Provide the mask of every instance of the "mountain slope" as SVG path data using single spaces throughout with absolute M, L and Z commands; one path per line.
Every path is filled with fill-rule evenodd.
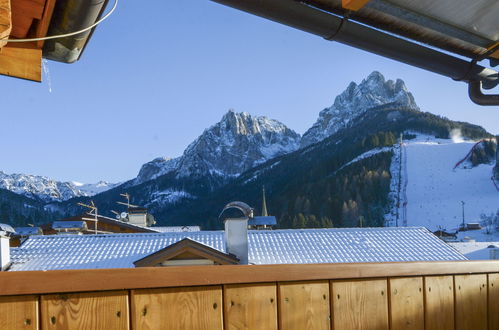
M 465 202 L 464 209 L 465 222 L 480 222 L 480 215 L 494 213 L 499 210 L 499 193 L 491 180 L 494 162 L 485 163 L 474 166 L 470 163 L 464 166 L 454 168 L 457 163 L 470 152 L 475 143 L 474 141 L 461 141 L 457 143 L 450 139 L 436 139 L 430 136 L 418 136 L 417 138 L 404 142 L 402 149 L 402 190 L 400 195 L 403 196 L 399 211 L 399 225 L 414 226 L 424 226 L 433 231 L 443 229 L 454 232 L 463 221 L 463 211 L 461 202 Z M 395 225 L 395 217 L 392 216 L 391 225 Z

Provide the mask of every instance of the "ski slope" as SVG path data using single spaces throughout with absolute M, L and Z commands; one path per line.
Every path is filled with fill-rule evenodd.
M 454 166 L 469 153 L 476 141 L 461 141 L 457 143 L 452 140 L 441 139 L 425 136 L 420 136 L 414 140 L 405 141 L 403 148 L 402 175 L 402 202 L 399 211 L 401 218 L 405 215 L 405 219 L 400 219 L 399 225 L 416 226 L 423 226 L 432 231 L 442 228 L 448 231 L 454 231 L 462 221 L 462 201 L 464 201 L 465 222 L 480 222 L 480 215 L 494 213 L 499 209 L 499 193 L 491 180 L 492 169 L 494 165 L 480 165 L 474 168 L 457 167 L 454 171 Z

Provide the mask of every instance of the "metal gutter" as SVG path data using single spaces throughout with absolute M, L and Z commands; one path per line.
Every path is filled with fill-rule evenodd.
M 499 75 L 497 71 L 464 60 L 416 43 L 408 41 L 369 27 L 315 8 L 294 0 L 211 0 L 241 10 L 323 37 L 328 40 L 335 41 L 427 70 L 459 81 L 463 81 L 468 83 L 477 81 L 481 82 L 483 87 L 487 89 L 493 88 L 499 84 Z M 496 104 L 494 100 L 489 105 L 499 105 L 499 100 Z
M 482 87 L 482 82 L 480 81 L 473 81 L 475 82 L 470 82 L 468 85 L 468 91 L 470 99 L 475 103 L 482 106 L 499 105 L 499 95 L 497 94 L 484 94 L 481 89 Z
M 64 1 L 56 1 L 53 17 L 50 25 L 48 35 L 55 35 L 68 33 L 80 30 L 95 23 L 101 17 L 109 0 L 66 0 Z M 43 57 L 52 60 L 68 63 L 72 63 L 78 60 L 91 37 L 95 28 L 91 30 L 71 37 L 49 40 L 45 41 L 43 52 Z

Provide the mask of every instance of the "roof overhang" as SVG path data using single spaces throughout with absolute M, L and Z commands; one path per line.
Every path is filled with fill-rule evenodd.
M 42 57 L 52 60 L 61 62 L 72 63 L 78 60 L 89 41 L 95 28 L 83 33 L 73 36 L 62 38 L 46 40 L 15 42 L 16 39 L 30 39 L 63 34 L 74 32 L 90 26 L 100 18 L 107 4 L 108 0 L 23 0 L 0 0 L 0 74 L 40 82 L 42 74 L 41 64 Z
M 470 97 L 476 103 L 484 105 L 499 105 L 499 95 L 483 95 L 482 89 L 491 89 L 499 85 L 499 73 L 491 67 L 499 65 L 499 3 L 495 0 L 442 0 L 437 2 L 430 0 L 413 1 L 409 0 L 300 0 L 212 0 L 313 34 L 332 41 L 336 41 L 433 72 L 470 84 Z M 476 64 L 486 58 L 490 61 L 490 68 Z

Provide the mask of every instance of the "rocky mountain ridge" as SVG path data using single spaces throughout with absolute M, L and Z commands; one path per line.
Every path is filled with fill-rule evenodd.
M 6 174 L 0 170 L 0 188 L 34 199 L 38 199 L 47 203 L 57 201 L 64 201 L 75 197 L 92 196 L 112 188 L 118 185 L 103 181 L 93 184 L 85 184 L 77 182 L 62 182 L 43 176 L 24 174 Z

